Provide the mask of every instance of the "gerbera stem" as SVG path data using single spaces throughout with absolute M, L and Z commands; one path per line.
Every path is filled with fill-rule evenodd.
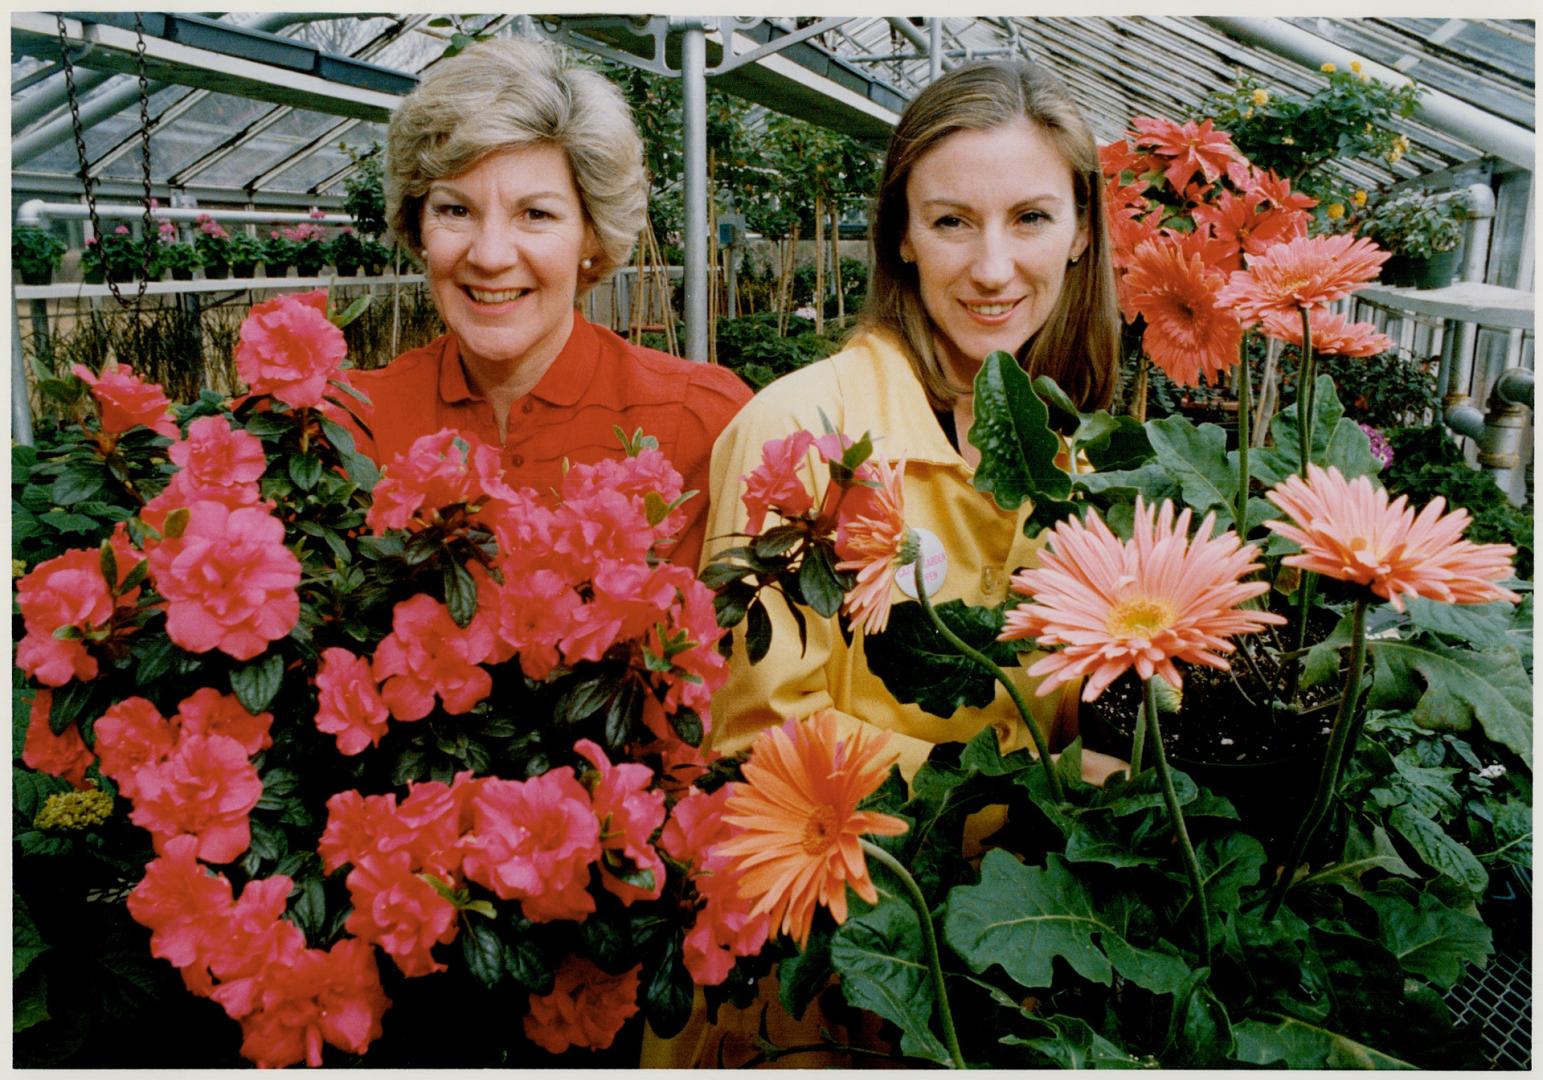
M 918 885 L 903 865 L 885 850 L 867 839 L 859 838 L 859 842 L 866 856 L 875 860 L 887 868 L 901 881 L 918 916 L 933 982 L 938 1016 L 944 1039 L 954 1067 L 960 1069 L 967 1068 L 958 1040 L 949 1004 L 931 912 Z
M 1171 824 L 1177 836 L 1199 916 L 1200 928 L 1200 951 L 1202 966 L 1211 966 L 1211 950 L 1209 934 L 1209 907 L 1205 894 L 1197 857 L 1190 839 L 1164 751 L 1154 692 L 1150 680 L 1145 680 L 1144 690 L 1148 704 L 1148 722 L 1150 726 L 1154 766 L 1158 774 Z
M 1142 770 L 1145 743 L 1148 732 L 1148 716 L 1156 707 L 1156 690 L 1150 679 L 1143 682 L 1143 700 L 1138 710 L 1137 721 L 1132 743 L 1130 776 L 1133 780 Z
M 1251 405 L 1251 376 L 1247 348 L 1247 334 L 1240 340 L 1238 374 L 1238 488 L 1235 520 L 1239 539 L 1247 541 L 1247 512 L 1250 480 L 1249 459 Z
M 1298 391 L 1297 396 L 1299 441 L 1301 456 L 1299 475 L 1306 480 L 1312 445 L 1312 427 L 1315 372 L 1314 357 L 1312 348 L 1309 309 L 1305 306 L 1300 309 L 1302 324 L 1302 354 L 1298 377 Z
M 1294 872 L 1326 814 L 1337 787 L 1344 763 L 1354 748 L 1355 737 L 1360 727 L 1356 705 L 1365 657 L 1365 616 L 1368 602 L 1363 598 L 1356 602 L 1352 615 L 1350 664 L 1342 697 L 1337 711 L 1314 799 L 1298 830 L 1281 873 L 1274 886 L 1264 916 L 1266 922 L 1274 919 L 1294 878 Z
M 928 596 L 922 573 L 918 570 L 915 575 L 918 601 L 935 630 L 957 651 L 992 674 L 1007 691 L 1034 740 L 1040 763 L 1043 768 L 1052 797 L 1058 803 L 1065 801 L 1064 790 L 1051 760 L 1049 748 L 1044 736 L 1017 687 L 999 665 L 957 636 L 938 616 Z

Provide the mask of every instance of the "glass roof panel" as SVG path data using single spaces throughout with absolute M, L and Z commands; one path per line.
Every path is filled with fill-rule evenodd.
M 242 187 L 281 164 L 287 157 L 311 143 L 319 134 L 338 123 L 338 118 L 306 110 L 290 110 L 288 114 L 224 158 L 188 178 L 188 182 L 203 185 Z M 292 186 L 281 176 L 272 184 L 276 190 L 293 191 L 305 189 Z
M 255 120 L 273 110 L 273 104 L 230 95 L 198 91 L 196 100 L 171 120 L 157 125 L 151 139 L 152 175 L 155 180 L 165 180 L 180 173 L 185 167 L 229 140 Z M 103 172 L 112 176 L 139 176 L 138 146 L 109 164 Z
M 130 108 L 83 126 L 83 134 L 88 160 L 94 161 L 131 134 L 136 134 L 141 128 L 138 100 L 136 95 Z M 56 144 L 26 163 L 28 170 L 69 174 L 78 174 L 79 162 L 72 132 L 67 127 L 64 135 Z M 169 86 L 150 94 L 148 111 L 152 117 L 189 93 L 188 87 Z M 133 87 L 138 83 L 134 76 L 120 75 L 107 80 L 92 94 Z M 138 164 L 133 175 L 138 175 Z

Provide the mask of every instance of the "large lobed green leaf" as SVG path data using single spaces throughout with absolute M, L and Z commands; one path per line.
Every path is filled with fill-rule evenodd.
M 830 963 L 839 975 L 844 996 L 852 1006 L 868 1010 L 896 1024 L 902 1031 L 901 1051 L 908 1056 L 948 1064 L 952 1059 L 930 1026 L 936 999 L 924 951 L 922 933 L 915 909 L 907 901 L 886 894 L 875 908 L 847 920 L 836 932 L 830 943 Z
M 1501 646 L 1478 650 L 1454 648 L 1432 642 L 1387 639 L 1368 643 L 1374 665 L 1374 679 L 1368 694 L 1367 707 L 1384 709 L 1415 708 L 1415 720 L 1426 728 L 1468 731 L 1476 720 L 1488 737 L 1520 755 L 1529 767 L 1532 763 L 1531 681 L 1514 647 Z
M 974 381 L 974 422 L 966 438 L 982 455 L 973 479 L 975 488 L 991 495 L 1001 508 L 1015 511 L 1025 500 L 1032 499 L 1037 503 L 1065 501 L 1071 490 L 1070 476 L 1054 463 L 1061 444 L 1049 426 L 1049 412 L 1032 387 L 1028 377 L 1008 353 L 998 350 L 987 355 Z
M 933 715 L 950 718 L 960 706 L 985 707 L 995 698 L 996 682 L 993 674 L 955 649 L 938 634 L 918 602 L 908 601 L 894 606 L 886 632 L 864 639 L 866 664 L 900 703 L 913 703 Z M 1016 650 L 1009 644 L 995 641 L 1003 622 L 1000 610 L 970 606 L 958 599 L 934 606 L 939 618 L 960 638 L 1004 667 L 1016 664 Z
M 1146 431 L 1156 456 L 1157 463 L 1179 481 L 1185 503 L 1202 516 L 1209 509 L 1219 509 L 1224 518 L 1236 497 L 1238 478 L 1236 468 L 1228 465 L 1225 433 L 1220 427 L 1210 424 L 1195 426 L 1182 417 L 1167 417 L 1146 422 Z
M 1382 1069 L 1411 1069 L 1415 1066 L 1333 1030 L 1294 1017 L 1280 1016 L 1266 1020 L 1248 1019 L 1235 1024 L 1232 1029 L 1236 1045 L 1235 1058 L 1241 1062 L 1259 1065 L 1284 1065 L 1289 1068 Z

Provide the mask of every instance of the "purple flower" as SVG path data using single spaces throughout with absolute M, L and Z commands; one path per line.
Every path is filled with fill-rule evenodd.
M 1364 423 L 1359 423 L 1360 428 L 1367 434 L 1370 444 L 1370 452 L 1379 462 L 1382 468 L 1387 468 L 1394 459 L 1394 452 L 1389 441 L 1380 429 L 1374 427 Z

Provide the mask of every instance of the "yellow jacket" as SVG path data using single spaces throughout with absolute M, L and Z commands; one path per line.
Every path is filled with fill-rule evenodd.
M 936 535 L 946 557 L 946 577 L 928 593 L 938 603 L 956 599 L 979 607 L 1002 603 L 1012 571 L 1034 563 L 1043 539 L 1029 540 L 1022 533 L 1029 504 L 1010 514 L 970 485 L 973 472 L 946 438 L 904 353 L 886 334 L 869 332 L 841 353 L 784 377 L 762 391 L 740 411 L 718 437 L 711 458 L 706 554 L 741 543 L 747 515 L 739 498 L 742 477 L 760 465 L 763 443 L 801 428 L 823 435 L 822 412 L 837 429 L 855 438 L 872 434 L 876 457 L 907 461 L 904 489 L 906 525 Z M 995 699 L 987 708 L 962 708 L 946 720 L 895 700 L 865 665 L 861 635 L 846 646 L 835 623 L 807 611 L 808 643 L 801 655 L 797 629 L 780 597 L 769 592 L 763 597 L 774 628 L 769 655 L 752 667 L 744 657 L 744 624 L 737 630 L 730 680 L 714 698 L 712 746 L 726 754 L 745 750 L 760 730 L 829 706 L 841 713 L 843 726 L 869 724 L 893 733 L 903 772 L 909 779 L 936 743 L 971 740 L 988 722 L 996 728 L 1004 754 L 1033 743 L 1007 692 L 998 684 Z M 1032 696 L 1034 683 L 1019 668 L 1011 670 L 1043 731 L 1052 735 L 1075 721 L 1075 695 Z M 818 496 L 829 478 L 824 466 L 811 463 Z M 894 604 L 909 599 L 895 585 Z

